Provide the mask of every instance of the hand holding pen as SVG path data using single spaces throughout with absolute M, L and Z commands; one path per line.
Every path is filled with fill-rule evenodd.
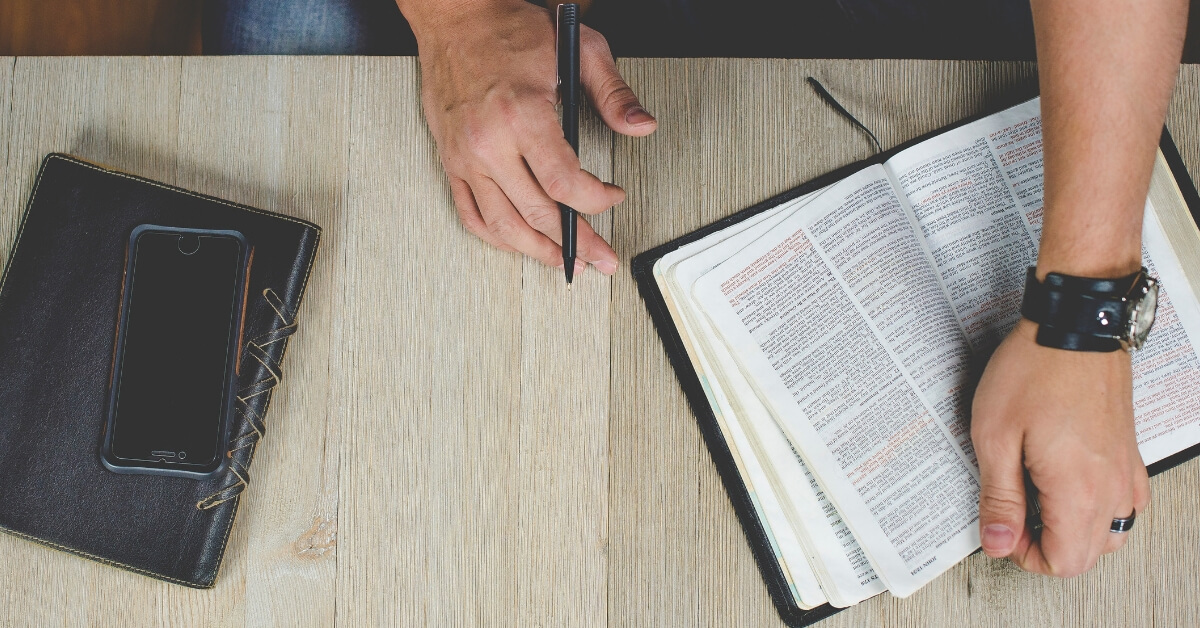
M 450 187 L 461 222 L 472 233 L 499 248 L 519 251 L 555 268 L 562 263 L 560 202 L 586 214 L 597 214 L 624 200 L 624 191 L 584 171 L 559 125 L 554 18 L 547 10 L 522 1 L 483 4 L 447 22 L 434 12 L 421 14 L 432 2 L 414 4 L 412 23 L 420 44 L 424 111 L 450 180 Z M 580 26 L 580 86 L 603 121 L 620 134 L 644 136 L 656 129 L 656 121 L 642 108 L 632 90 L 622 80 L 603 37 L 586 26 Z M 578 223 L 576 273 L 588 262 L 607 275 L 617 271 L 617 253 L 581 219 Z

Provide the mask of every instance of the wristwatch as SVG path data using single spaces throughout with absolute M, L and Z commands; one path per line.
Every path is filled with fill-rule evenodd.
M 1157 305 L 1159 282 L 1144 268 L 1131 275 L 1115 279 L 1099 279 L 1078 277 L 1050 272 L 1042 283 L 1037 280 L 1034 266 L 1028 269 L 1021 315 L 1039 325 L 1036 340 L 1042 346 L 1078 351 L 1109 352 L 1121 349 L 1141 349 L 1154 322 Z

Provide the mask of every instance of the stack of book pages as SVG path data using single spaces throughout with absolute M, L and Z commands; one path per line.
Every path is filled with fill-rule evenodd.
M 667 253 L 653 266 L 655 279 L 798 607 L 849 606 L 886 590 L 906 597 L 979 548 L 979 474 L 968 425 L 973 388 L 989 356 L 1019 318 L 1026 268 L 1035 263 L 1043 211 L 1040 109 L 1036 99 L 930 138 L 818 191 L 785 202 Z M 1200 443 L 1200 309 L 1194 288 L 1200 284 L 1200 236 L 1174 178 L 1160 154 L 1145 210 L 1144 265 L 1162 281 L 1158 318 L 1147 346 L 1133 356 L 1136 429 L 1142 455 L 1147 465 Z

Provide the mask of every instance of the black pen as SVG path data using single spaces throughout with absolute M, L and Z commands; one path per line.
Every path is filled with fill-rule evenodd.
M 558 82 L 563 109 L 562 126 L 565 138 L 578 156 L 580 73 L 580 50 L 579 5 L 574 3 L 558 4 L 556 25 Z M 559 203 L 562 225 L 562 251 L 565 275 L 568 285 L 572 282 L 575 264 L 577 235 L 577 211 L 563 203 Z

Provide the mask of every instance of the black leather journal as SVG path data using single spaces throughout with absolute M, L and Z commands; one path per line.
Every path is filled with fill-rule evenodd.
M 819 621 L 841 610 L 826 603 L 810 609 L 801 608 L 795 600 L 771 534 L 760 519 L 756 498 L 742 476 L 728 435 L 724 433 L 685 342 L 684 335 L 673 316 L 655 273 L 655 264 L 669 253 L 806 194 L 822 189 L 874 164 L 881 164 L 904 149 L 983 117 L 977 116 L 926 135 L 863 161 L 844 166 L 774 197 L 637 255 L 632 261 L 631 272 L 682 389 L 697 420 L 701 433 L 744 532 L 767 589 L 782 619 L 790 626 L 805 626 Z M 1200 224 L 1200 197 L 1168 133 L 1164 130 L 1160 149 L 1190 213 L 1192 221 Z M 1149 465 L 1149 474 L 1155 475 L 1200 455 L 1200 445 L 1194 445 Z
M 54 153 L 43 162 L 0 284 L 0 528 L 11 534 L 121 568 L 191 587 L 214 586 L 257 443 L 265 431 L 263 421 L 274 389 L 281 381 L 280 367 L 318 247 L 320 229 L 315 224 L 194 193 Z M 133 229 L 146 224 L 183 229 L 230 230 L 244 235 L 249 251 L 232 423 L 222 472 L 209 479 L 111 472 L 102 465 L 100 452 L 109 400 L 127 249 Z

